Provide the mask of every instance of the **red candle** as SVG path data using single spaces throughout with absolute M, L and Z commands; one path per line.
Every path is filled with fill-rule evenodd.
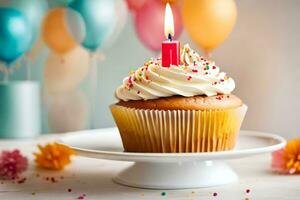
M 165 11 L 165 18 L 164 29 L 165 35 L 168 40 L 163 42 L 162 45 L 162 66 L 165 67 L 170 67 L 170 65 L 179 65 L 180 63 L 180 45 L 179 41 L 172 41 L 172 36 L 174 36 L 174 24 L 172 11 L 170 6 L 169 3 L 167 3 Z

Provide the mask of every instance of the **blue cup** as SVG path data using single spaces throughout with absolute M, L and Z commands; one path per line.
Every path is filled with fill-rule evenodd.
M 0 138 L 31 138 L 36 136 L 40 134 L 41 130 L 41 114 L 40 91 L 38 82 L 26 81 L 11 81 L 13 82 L 0 83 Z

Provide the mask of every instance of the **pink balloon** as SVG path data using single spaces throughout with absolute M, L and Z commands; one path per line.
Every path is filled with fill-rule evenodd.
M 129 10 L 134 12 L 141 8 L 146 2 L 148 0 L 126 0 L 128 7 Z
M 143 44 L 148 48 L 154 51 L 161 51 L 161 45 L 162 41 L 166 40 L 164 33 L 164 21 L 165 5 L 159 1 L 148 1 L 142 8 L 138 10 L 135 16 L 135 29 L 138 37 Z M 179 8 L 175 5 L 171 5 L 174 18 L 175 34 L 174 40 L 179 37 L 183 29 L 181 17 Z

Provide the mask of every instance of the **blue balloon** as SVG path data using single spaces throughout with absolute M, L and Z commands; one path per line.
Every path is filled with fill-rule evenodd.
M 30 27 L 29 22 L 25 16 L 19 11 L 11 8 L 0 8 L 0 60 L 9 64 L 13 62 L 27 51 L 30 47 L 32 37 L 32 33 Z
M 115 5 L 115 0 L 74 0 L 69 6 L 73 9 L 79 12 L 82 16 L 85 23 L 86 35 L 82 43 L 84 47 L 92 51 L 96 51 L 100 47 L 102 47 L 106 39 L 110 34 L 116 22 Z
M 43 18 L 48 9 L 48 4 L 46 0 L 1 0 L 0 5 L 3 6 L 16 9 L 23 13 L 28 19 L 30 24 L 32 28 L 32 47 L 36 40 L 39 35 L 41 24 Z
M 74 1 L 72 0 L 48 0 L 49 4 L 49 5 L 51 8 L 63 6 L 67 6 L 72 2 Z

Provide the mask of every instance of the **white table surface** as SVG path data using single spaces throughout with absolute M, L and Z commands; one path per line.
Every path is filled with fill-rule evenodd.
M 228 162 L 238 174 L 240 178 L 239 182 L 228 185 L 210 188 L 195 189 L 187 190 L 147 190 L 127 187 L 116 184 L 111 180 L 114 175 L 132 163 L 126 162 L 122 162 L 101 160 L 79 157 L 74 157 L 72 164 L 68 166 L 65 170 L 57 172 L 40 170 L 35 169 L 33 159 L 32 152 L 36 151 L 36 144 L 53 141 L 55 138 L 59 138 L 62 135 L 47 135 L 34 140 L 0 140 L 0 150 L 19 148 L 29 159 L 29 169 L 22 175 L 27 178 L 25 183 L 20 184 L 9 181 L 0 181 L 0 200 L 18 199 L 22 200 L 33 199 L 56 199 L 60 200 L 75 199 L 82 193 L 86 194 L 84 199 L 91 200 L 95 199 L 100 200 L 166 200 L 170 199 L 175 200 L 243 200 L 249 199 L 250 200 L 293 200 L 300 199 L 300 175 L 288 176 L 275 174 L 270 171 L 270 154 L 261 155 L 243 159 L 233 160 Z M 53 177 L 57 180 L 56 184 L 46 180 L 46 177 Z M 250 194 L 246 194 L 246 189 L 250 189 Z M 212 196 L 215 191 L 218 195 L 216 197 Z M 73 189 L 69 193 L 68 189 Z M 163 197 L 162 192 L 166 193 Z

